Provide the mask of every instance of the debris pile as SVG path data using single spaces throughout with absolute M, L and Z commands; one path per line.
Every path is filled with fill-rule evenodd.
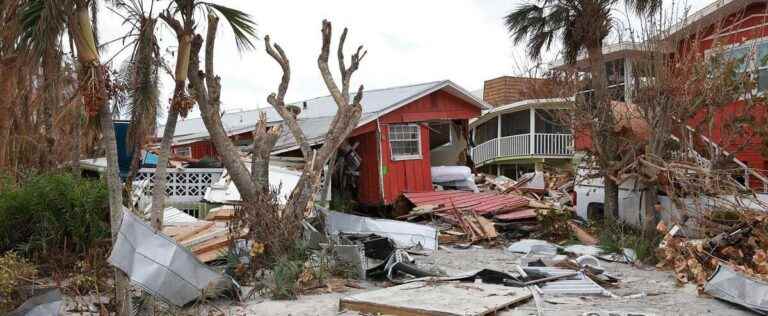
M 748 211 L 736 214 L 731 214 L 734 218 L 719 218 L 715 215 L 699 219 L 700 222 L 708 221 L 709 238 L 694 239 L 687 236 L 686 229 L 676 225 L 667 231 L 665 236 L 658 249 L 658 256 L 660 260 L 658 267 L 671 269 L 675 271 L 676 278 L 679 283 L 695 282 L 702 290 L 711 275 L 717 270 L 719 265 L 725 265 L 747 276 L 768 281 L 768 224 L 768 214 Z M 666 226 L 661 223 L 658 228 L 665 231 Z
M 430 192 L 404 193 L 405 205 L 413 206 L 408 212 L 397 217 L 398 219 L 413 220 L 428 218 L 436 219 L 445 224 L 440 227 L 440 243 L 491 241 L 504 233 L 510 233 L 509 238 L 521 238 L 533 233 L 540 237 L 567 238 L 571 233 L 574 224 L 569 222 L 572 215 L 572 201 L 569 191 L 573 186 L 573 177 L 542 172 L 534 172 L 523 175 L 518 182 L 502 176 L 494 176 L 486 174 L 479 174 L 474 176 L 479 192 L 473 192 L 450 190 Z
M 163 233 L 172 238 L 181 245 L 187 248 L 201 261 L 207 263 L 220 258 L 227 250 L 231 243 L 227 223 L 234 217 L 234 207 L 230 206 L 222 206 L 210 210 L 205 220 L 197 220 L 189 222 L 173 223 L 167 223 L 163 228 Z

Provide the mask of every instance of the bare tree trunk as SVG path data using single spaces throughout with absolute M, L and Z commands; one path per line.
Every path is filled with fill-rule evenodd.
M 161 230 L 165 203 L 167 180 L 167 166 L 169 161 L 172 143 L 179 115 L 179 112 L 170 109 L 164 129 L 163 137 L 161 143 L 159 155 L 154 177 L 152 193 L 152 205 L 150 221 L 153 228 L 157 230 Z
M 110 217 L 112 244 L 117 240 L 118 233 L 122 218 L 122 192 L 119 174 L 117 147 L 111 111 L 108 104 L 104 104 L 100 110 L 100 121 L 102 132 L 102 144 L 105 149 L 107 163 L 107 167 L 105 173 L 109 194 Z M 117 313 L 121 316 L 130 316 L 130 304 L 128 288 L 129 282 L 126 274 L 115 268 L 115 285 L 117 301 Z
M 0 117 L 0 171 L 4 171 L 4 169 L 10 166 L 11 129 L 12 113 L 12 97 L 15 78 L 12 76 L 2 76 L 0 79 L 0 113 L 4 113 Z M 0 58 L 0 68 L 5 73 L 10 73 L 13 68 L 12 66 L 15 62 L 15 57 Z
M 253 142 L 251 158 L 251 180 L 254 184 L 257 190 L 264 192 L 270 191 L 269 174 L 269 165 L 271 152 L 280 136 L 281 130 L 280 126 L 269 129 L 267 126 L 267 119 L 266 114 L 262 112 L 253 134 Z
M 118 157 L 116 140 L 111 111 L 108 101 L 108 94 L 104 85 L 105 70 L 100 63 L 98 50 L 95 38 L 94 30 L 87 6 L 78 6 L 71 22 L 77 29 L 73 33 L 78 53 L 78 61 L 81 67 L 81 83 L 94 85 L 99 88 L 83 95 L 86 106 L 90 111 L 97 110 L 99 115 L 102 132 L 102 143 L 106 153 L 107 167 L 105 172 L 109 195 L 110 216 L 112 244 L 116 242 L 122 217 L 122 190 L 119 175 Z M 115 286 L 117 310 L 117 316 L 130 316 L 130 304 L 129 281 L 127 275 L 115 267 Z
M 602 52 L 602 45 L 598 44 L 597 46 L 588 48 L 588 58 L 590 63 L 591 81 L 593 88 L 593 99 L 585 106 L 595 106 L 587 110 L 594 116 L 591 134 L 594 146 L 598 154 L 598 161 L 604 181 L 604 216 L 608 219 L 613 219 L 618 213 L 619 189 L 619 185 L 611 176 L 615 171 L 618 154 L 617 152 L 618 148 L 614 133 L 615 121 L 611 104 L 608 93 L 605 67 Z
M 42 65 L 43 75 L 44 98 L 45 102 L 42 106 L 42 114 L 43 136 L 45 140 L 46 150 L 40 150 L 40 167 L 45 168 L 50 167 L 54 162 L 49 151 L 53 149 L 55 142 L 54 135 L 57 135 L 53 130 L 53 113 L 55 108 L 62 108 L 59 97 L 61 92 L 59 83 L 61 72 L 61 58 L 56 46 L 51 46 L 45 49 Z
M 73 111 L 73 115 L 75 116 L 72 127 L 72 137 L 71 160 L 71 170 L 74 176 L 79 177 L 81 176 L 80 162 L 81 154 L 81 147 L 82 137 L 81 133 L 82 125 L 82 112 L 80 107 L 76 107 Z
M 197 98 L 197 102 L 200 110 L 201 116 L 212 141 L 230 177 L 238 189 L 244 202 L 251 201 L 256 201 L 256 185 L 251 181 L 251 177 L 241 158 L 239 152 L 227 135 L 222 123 L 219 108 L 221 90 L 220 81 L 213 71 L 213 62 L 206 62 L 205 78 L 198 73 L 200 64 L 199 55 L 203 42 L 202 36 L 198 35 L 193 39 L 189 67 L 189 80 Z M 218 18 L 209 16 L 208 32 L 206 39 L 206 61 L 213 58 L 213 49 L 215 41 Z

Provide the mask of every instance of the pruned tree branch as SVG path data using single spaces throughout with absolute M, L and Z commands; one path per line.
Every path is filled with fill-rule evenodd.
M 364 46 L 359 46 L 355 54 L 353 54 L 349 68 L 345 68 L 345 60 L 343 52 L 343 46 L 346 39 L 347 29 L 343 31 L 337 52 L 342 80 L 342 87 L 341 92 L 333 79 L 328 64 L 330 46 L 332 35 L 332 27 L 330 21 L 324 20 L 321 32 L 323 40 L 321 52 L 318 58 L 318 66 L 324 81 L 328 89 L 340 110 L 344 110 L 349 104 L 349 87 L 352 74 L 359 68 L 359 64 L 368 52 L 366 51 L 361 52 Z M 363 90 L 362 84 L 358 90 L 359 91 Z M 354 103 L 359 105 L 359 101 Z
M 303 132 L 300 128 L 295 113 L 289 110 L 285 104 L 284 99 L 290 80 L 290 67 L 289 60 L 284 51 L 278 44 L 271 45 L 269 34 L 264 39 L 267 53 L 279 64 L 282 70 L 282 76 L 277 93 L 273 93 L 268 96 L 267 100 L 283 119 L 284 124 L 286 125 L 299 146 L 304 158 L 308 161 L 311 156 L 311 148 Z
M 203 120 L 218 153 L 232 180 L 240 192 L 243 202 L 254 201 L 258 198 L 256 186 L 252 180 L 246 167 L 240 156 L 239 152 L 229 138 L 223 126 L 219 109 L 221 91 L 220 78 L 213 73 L 213 53 L 216 34 L 215 29 L 219 19 L 214 16 L 209 16 L 205 62 L 208 73 L 200 72 L 200 55 L 203 43 L 203 36 L 197 35 L 193 38 L 188 75 L 191 87 L 198 104 Z
M 270 188 L 269 185 L 269 164 L 271 152 L 280 136 L 282 129 L 282 124 L 271 128 L 267 127 L 267 117 L 265 112 L 260 112 L 259 116 L 259 120 L 253 133 L 252 161 L 251 164 L 251 179 L 257 188 L 263 192 L 267 192 Z

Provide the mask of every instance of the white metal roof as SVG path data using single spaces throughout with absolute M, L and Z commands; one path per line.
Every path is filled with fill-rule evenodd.
M 443 90 L 482 109 L 491 108 L 488 104 L 456 84 L 448 80 L 444 80 L 404 86 L 364 91 L 362 102 L 363 114 L 358 126 L 361 126 L 377 118 L 401 107 L 423 96 L 439 90 Z M 317 139 L 321 142 L 333 117 L 336 113 L 338 107 L 332 97 L 330 95 L 291 103 L 302 108 L 299 118 L 299 124 L 309 140 Z M 274 109 L 270 107 L 238 112 L 226 113 L 221 117 L 225 128 L 230 135 L 249 131 L 253 129 L 258 119 L 260 111 L 266 112 L 268 121 L 275 124 L 281 122 L 281 118 Z M 208 137 L 208 132 L 203 123 L 200 117 L 178 121 L 173 144 L 180 144 L 192 142 Z M 276 145 L 276 149 L 295 146 L 288 130 L 284 128 L 283 135 Z M 157 131 L 158 137 L 162 136 L 163 125 Z M 350 93 L 350 99 L 354 98 L 355 93 Z

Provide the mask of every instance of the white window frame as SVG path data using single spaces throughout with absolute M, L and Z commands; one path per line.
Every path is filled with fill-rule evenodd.
M 192 151 L 191 146 L 180 146 L 173 148 L 173 154 L 176 156 L 183 157 L 192 158 Z M 184 154 L 179 153 L 184 151 Z
M 410 160 L 415 160 L 422 159 L 422 148 L 421 129 L 420 124 L 391 124 L 388 129 L 387 133 L 389 145 L 390 153 L 391 160 L 395 161 Z M 417 129 L 416 137 L 418 152 L 418 154 L 402 155 L 395 155 L 394 150 L 393 142 L 399 142 L 397 141 L 406 142 L 404 141 L 411 142 L 414 140 L 392 140 L 392 126 L 402 126 L 413 127 Z

